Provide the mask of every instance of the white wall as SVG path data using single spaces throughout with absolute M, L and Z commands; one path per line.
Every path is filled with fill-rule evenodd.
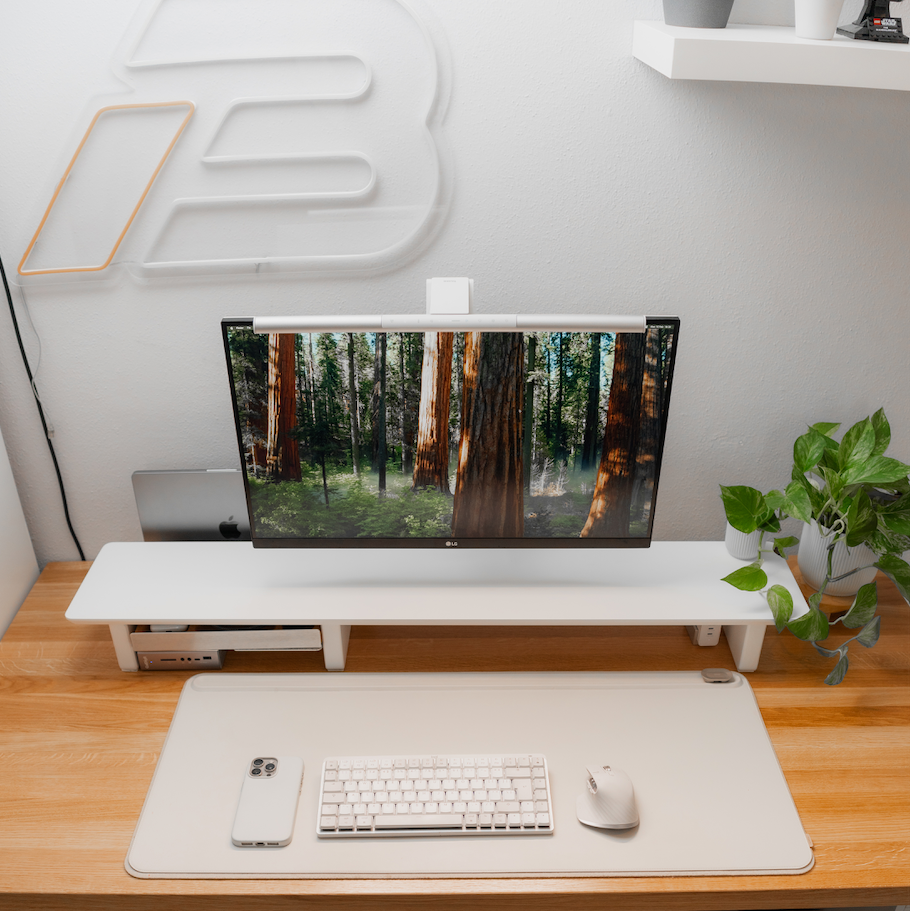
M 1 434 L 0 432 L 0 593 L 0 639 L 3 636 L 38 575 L 38 567 Z
M 712 539 L 723 535 L 717 483 L 750 483 L 763 488 L 787 483 L 791 441 L 814 420 L 855 421 L 884 405 L 893 425 L 892 455 L 910 460 L 908 256 L 909 93 L 815 87 L 670 81 L 630 57 L 632 19 L 661 17 L 657 2 L 426 0 L 449 38 L 454 79 L 444 130 L 455 171 L 451 210 L 433 243 L 414 261 L 375 277 L 312 278 L 300 276 L 179 279 L 140 283 L 121 268 L 104 282 L 28 286 L 25 293 L 42 349 L 37 382 L 51 422 L 77 528 L 89 559 L 108 541 L 140 539 L 129 474 L 141 468 L 225 467 L 238 465 L 218 322 L 222 317 L 272 313 L 421 310 L 428 276 L 466 274 L 475 278 L 478 310 L 595 311 L 680 315 L 682 324 L 679 358 L 655 527 L 658 539 Z M 22 253 L 23 220 L 43 205 L 67 145 L 91 97 L 118 87 L 109 70 L 110 57 L 135 9 L 125 0 L 87 0 L 79 4 L 35 0 L 6 9 L 0 37 L 0 199 L 0 251 L 10 274 Z M 74 559 L 50 463 L 5 310 L 0 316 L 0 421 L 39 561 Z M 788 6 L 751 3 L 785 18 Z M 28 350 L 37 359 L 37 338 L 26 326 Z M 751 14 L 745 0 L 739 0 L 737 19 Z

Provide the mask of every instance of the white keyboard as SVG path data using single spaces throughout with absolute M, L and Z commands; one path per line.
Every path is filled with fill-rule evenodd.
M 324 761 L 321 779 L 317 831 L 319 837 L 376 837 L 418 835 L 529 835 L 552 834 L 554 823 L 546 758 L 540 754 L 507 755 L 431 755 L 330 757 Z

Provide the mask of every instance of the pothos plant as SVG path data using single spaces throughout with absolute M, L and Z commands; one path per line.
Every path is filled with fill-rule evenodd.
M 910 597 L 910 566 L 900 555 L 910 549 L 910 465 L 885 456 L 892 435 L 883 408 L 849 428 L 838 443 L 833 437 L 840 423 L 816 423 L 794 442 L 791 481 L 783 491 L 772 490 L 765 494 L 749 486 L 720 487 L 728 523 L 742 533 L 759 532 L 755 561 L 729 574 L 722 580 L 741 590 L 764 593 L 779 633 L 786 628 L 802 640 L 809 640 L 821 655 L 838 660 L 824 683 L 834 686 L 842 681 L 848 669 L 848 646 L 854 641 L 869 649 L 879 640 L 880 617 L 876 615 L 878 595 L 875 581 L 860 586 L 848 612 L 832 622 L 819 608 L 827 586 L 873 565 L 891 578 L 905 599 Z M 768 586 L 768 578 L 762 567 L 765 555 L 772 549 L 783 555 L 784 550 L 799 543 L 796 537 L 781 535 L 781 520 L 790 516 L 807 524 L 815 519 L 827 542 L 827 569 L 821 588 L 808 599 L 808 612 L 792 619 L 793 601 L 789 591 L 781 585 Z M 832 558 L 835 545 L 842 539 L 848 548 L 865 544 L 877 559 L 839 576 L 832 576 Z M 836 623 L 859 632 L 833 650 L 820 646 Z

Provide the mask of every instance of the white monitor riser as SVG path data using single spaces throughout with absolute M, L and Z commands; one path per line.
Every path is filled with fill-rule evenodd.
M 750 672 L 758 665 L 765 628 L 774 621 L 763 595 L 736 590 L 720 579 L 744 564 L 728 555 L 723 542 L 656 542 L 644 549 L 256 549 L 248 542 L 130 542 L 105 545 L 65 614 L 73 622 L 109 625 L 121 669 L 138 670 L 135 644 L 130 638 L 137 626 L 147 624 L 216 625 L 226 626 L 310 624 L 320 627 L 326 669 L 343 671 L 351 625 L 632 626 L 722 625 L 739 672 Z M 764 564 L 771 584 L 783 584 L 793 595 L 795 617 L 807 611 L 807 605 L 785 561 L 772 555 Z

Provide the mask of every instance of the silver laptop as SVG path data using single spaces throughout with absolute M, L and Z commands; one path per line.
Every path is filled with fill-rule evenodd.
M 144 541 L 250 540 L 249 520 L 242 473 L 239 469 L 203 469 L 199 470 L 150 470 L 133 472 L 132 481 Z

